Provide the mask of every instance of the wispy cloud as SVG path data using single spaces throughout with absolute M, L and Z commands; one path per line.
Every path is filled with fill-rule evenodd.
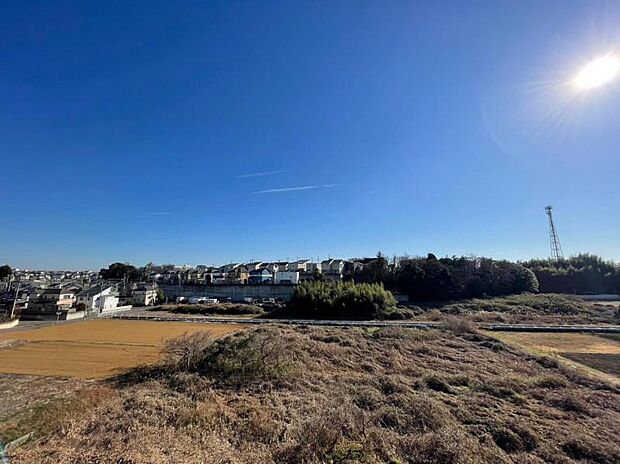
M 148 215 L 161 216 L 170 215 L 173 213 L 169 212 L 165 212 L 163 211 L 161 212 L 149 212 L 145 213 Z
M 268 171 L 258 172 L 234 176 L 238 179 L 250 178 L 255 177 L 260 177 L 274 175 L 289 172 L 286 170 L 276 170 L 272 171 Z
M 323 185 L 310 185 L 293 187 L 279 188 L 274 188 L 252 192 L 252 194 L 260 194 L 279 193 L 299 191 L 320 189 L 323 188 L 331 188 L 337 186 L 341 184 L 325 184 Z
M 258 194 L 277 193 L 297 191 L 317 189 L 322 187 L 315 185 L 309 185 L 307 186 L 290 187 L 284 188 L 275 188 L 257 191 L 253 192 L 253 194 Z

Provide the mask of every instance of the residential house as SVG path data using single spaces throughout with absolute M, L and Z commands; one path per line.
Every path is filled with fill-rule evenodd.
M 257 270 L 251 271 L 249 273 L 248 283 L 253 285 L 260 284 L 268 284 L 272 283 L 273 279 L 272 274 L 269 270 L 265 269 L 261 269 Z
M 326 279 L 336 281 L 342 281 L 342 275 L 345 265 L 344 261 L 340 259 L 329 259 L 321 262 L 321 268 L 323 276 Z
M 351 260 L 349 261 L 345 261 L 344 265 L 343 274 L 350 276 L 354 276 L 354 275 L 362 270 L 364 266 L 364 264 L 359 261 L 355 260 Z
M 220 267 L 218 270 L 225 273 L 228 273 L 234 270 L 242 264 L 238 263 L 230 263 Z
M 299 273 L 299 278 L 300 282 L 307 281 L 312 281 L 316 280 L 316 274 L 313 270 L 313 272 L 306 271 L 302 271 L 300 272 Z
M 240 265 L 226 273 L 226 283 L 231 284 L 247 284 L 249 280 L 249 273 L 247 268 L 243 265 Z
M 313 273 L 317 272 L 322 272 L 322 266 L 320 262 L 309 262 L 307 266 L 306 267 L 307 272 L 315 274 Z
M 132 294 L 131 304 L 138 306 L 151 306 L 156 304 L 157 300 L 157 284 L 140 284 L 135 288 L 133 289 Z
M 297 271 L 278 271 L 273 273 L 274 279 L 273 278 L 274 284 L 291 284 L 295 285 L 299 284 L 300 278 L 300 273 Z
M 76 301 L 76 295 L 75 291 L 68 287 L 49 287 L 51 288 L 46 288 L 36 296 L 33 300 L 29 302 L 28 307 L 24 309 L 23 314 L 50 315 L 55 314 L 60 311 L 63 312 L 68 312 L 73 309 Z
M 9 314 L 13 312 L 17 314 L 23 313 L 27 309 L 32 297 L 36 297 L 36 295 L 31 287 L 21 287 L 18 292 L 18 288 L 8 288 L 0 292 L 0 313 L 5 312 L 3 313 Z
M 294 271 L 305 272 L 309 270 L 308 267 L 310 263 L 311 265 L 311 261 L 309 260 L 302 259 L 289 264 L 289 269 L 287 270 Z
M 82 291 L 77 296 L 77 306 L 84 305 L 85 311 L 96 311 L 100 313 L 111 310 L 117 307 L 119 302 L 119 295 L 113 286 L 101 284 Z
M 247 263 L 244 265 L 248 271 L 248 272 L 251 271 L 257 270 L 263 268 L 263 263 L 261 262 L 249 262 L 251 263 Z
M 201 271 L 196 269 L 197 270 L 191 270 L 187 272 L 185 280 L 184 280 L 186 283 L 193 284 L 203 283 L 204 279 L 204 272 Z
M 218 270 L 212 270 L 207 276 L 207 283 L 212 284 L 226 284 L 227 282 L 227 274 Z
M 272 263 L 273 267 L 273 269 L 269 269 L 273 272 L 278 271 L 282 272 L 283 271 L 288 271 L 289 269 L 289 262 L 287 261 L 279 261 L 281 262 L 276 262 Z

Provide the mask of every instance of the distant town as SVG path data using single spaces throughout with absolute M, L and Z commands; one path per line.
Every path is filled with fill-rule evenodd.
M 167 302 L 237 301 L 242 302 L 271 301 L 288 301 L 299 282 L 318 279 L 338 282 L 351 277 L 379 258 L 373 257 L 349 260 L 329 259 L 318 261 L 303 259 L 293 261 L 230 263 L 220 266 L 195 265 L 160 265 L 148 264 L 141 268 L 122 263 L 115 263 L 100 271 L 60 271 L 12 269 L 0 280 L 0 311 L 12 318 L 17 312 L 23 320 L 36 320 L 57 319 L 68 320 L 112 313 Z
M 148 263 L 140 268 L 120 261 L 98 271 L 56 271 L 13 269 L 8 265 L 0 265 L 0 318 L 4 320 L 66 320 L 105 316 L 135 308 L 169 304 L 222 303 L 281 304 L 291 301 L 302 283 L 320 281 L 332 284 L 343 282 L 378 284 L 391 293 L 396 303 L 403 305 L 424 302 L 458 300 L 525 293 L 560 293 L 590 295 L 613 295 L 615 299 L 620 292 L 620 265 L 595 255 L 581 254 L 566 258 L 533 259 L 522 263 L 474 256 L 437 257 L 432 252 L 424 256 L 401 256 L 388 259 L 378 252 L 374 257 L 344 259 L 330 258 L 323 260 L 302 259 L 294 261 L 254 261 L 242 263 L 228 263 L 221 266 L 157 264 Z

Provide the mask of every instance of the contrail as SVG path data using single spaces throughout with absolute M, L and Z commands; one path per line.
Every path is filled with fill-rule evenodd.
M 316 189 L 320 188 L 320 186 L 316 185 L 309 185 L 307 186 L 292 187 L 284 188 L 277 188 L 269 189 L 258 191 L 253 192 L 253 194 L 258 194 L 277 193 L 297 191 Z
M 287 172 L 287 170 L 276 170 L 274 171 L 268 171 L 245 174 L 236 176 L 237 179 L 249 178 L 254 177 L 259 177 L 273 175 Z

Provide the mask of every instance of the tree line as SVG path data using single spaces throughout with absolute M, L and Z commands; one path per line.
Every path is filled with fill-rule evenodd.
M 579 254 L 572 257 L 558 260 L 542 259 L 534 259 L 524 262 L 523 265 L 534 272 L 537 278 L 541 292 L 550 293 L 595 294 L 620 294 L 620 267 L 612 261 L 607 261 L 596 255 L 590 254 Z
M 386 289 L 407 295 L 411 301 L 434 301 L 516 294 L 523 292 L 537 292 L 539 288 L 537 278 L 531 270 L 521 264 L 502 260 L 474 257 L 452 257 L 438 258 L 430 252 L 426 257 L 406 257 L 395 259 L 390 263 L 380 252 L 375 259 L 361 269 L 353 271 L 349 278 L 358 283 L 382 283 Z

